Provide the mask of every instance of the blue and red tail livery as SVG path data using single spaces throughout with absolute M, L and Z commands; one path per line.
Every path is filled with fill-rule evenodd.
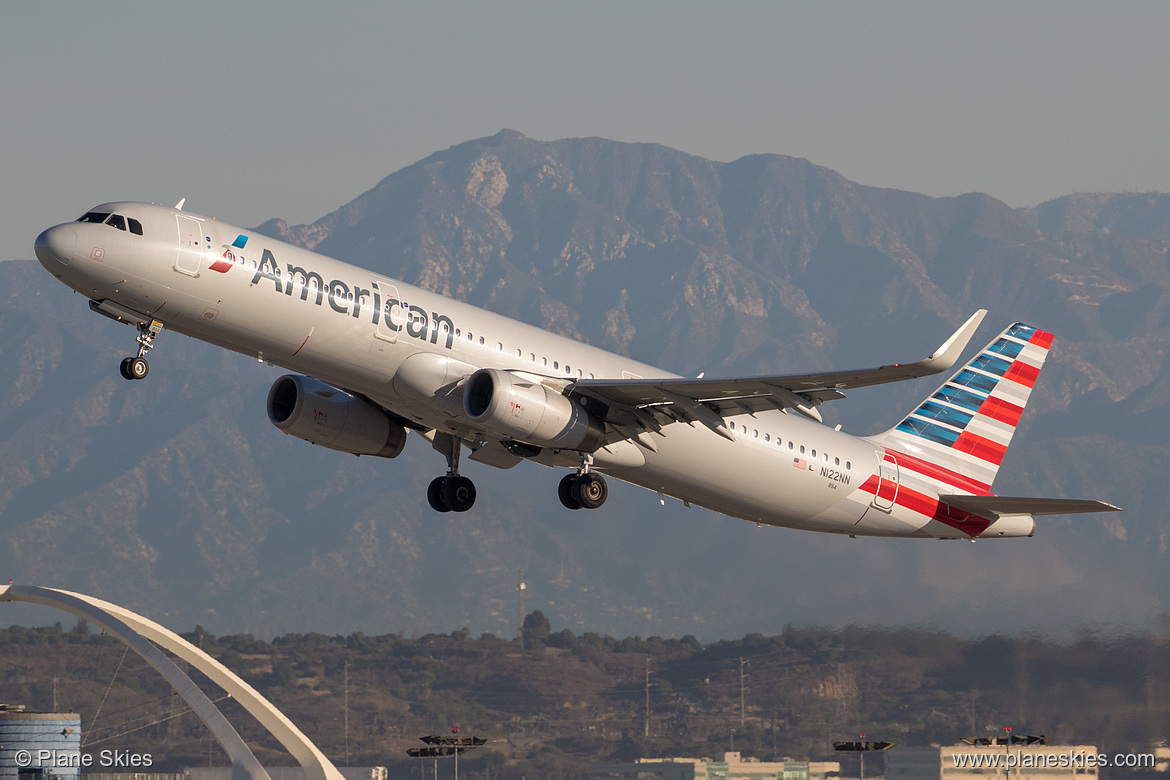
M 1015 323 L 1003 332 L 895 427 L 877 439 L 895 455 L 901 467 L 935 483 L 941 491 L 987 495 L 1001 464 L 1053 341 L 1052 334 L 1023 323 Z

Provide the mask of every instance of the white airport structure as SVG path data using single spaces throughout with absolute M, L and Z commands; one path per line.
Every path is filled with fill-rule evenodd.
M 100 626 L 134 650 L 166 679 L 207 726 L 232 762 L 231 780 L 272 780 L 240 735 L 208 697 L 162 650 L 166 650 L 196 668 L 243 706 L 296 760 L 303 770 L 305 780 L 346 780 L 336 767 L 289 719 L 248 684 L 212 657 L 168 629 L 134 612 L 90 596 L 52 588 L 10 584 L 0 586 L 0 601 L 36 604 L 61 609 Z
M 900 747 L 886 753 L 886 780 L 992 780 L 997 777 L 1013 780 L 1093 780 L 1100 775 L 1097 763 L 1098 747 L 1091 745 L 979 745 L 958 744 L 946 746 Z
M 590 780 L 814 780 L 825 780 L 838 777 L 840 771 L 839 762 L 811 762 L 787 760 L 778 762 L 762 762 L 755 758 L 743 757 L 740 752 L 724 752 L 721 759 L 676 757 L 659 759 L 643 758 L 630 763 L 596 764 L 590 767 Z

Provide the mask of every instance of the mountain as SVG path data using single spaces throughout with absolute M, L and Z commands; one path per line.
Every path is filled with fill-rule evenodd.
M 526 570 L 528 601 L 559 625 L 614 634 L 724 636 L 780 631 L 786 623 L 934 624 L 965 633 L 1028 627 L 1067 633 L 1089 625 L 1127 629 L 1166 611 L 1168 382 L 1170 205 L 1161 196 L 1077 195 L 1019 211 L 981 193 L 943 199 L 858 184 L 804 160 L 768 154 L 720 164 L 661 146 L 590 138 L 543 142 L 507 131 L 432 154 L 309 226 L 269 220 L 263 232 L 680 373 L 735 374 L 841 368 L 920 358 L 979 306 L 992 310 L 977 341 L 1019 318 L 1052 331 L 1058 339 L 996 484 L 997 493 L 1096 497 L 1126 507 L 1125 514 L 1042 519 L 1036 539 L 974 544 L 848 539 L 753 526 L 617 484 L 599 512 L 568 513 L 554 497 L 559 474 L 531 465 L 504 472 L 469 463 L 481 497 L 474 511 L 458 518 L 430 513 L 423 492 L 444 462 L 418 437 L 398 460 L 355 459 L 279 435 L 265 420 L 264 395 L 280 371 L 165 332 L 156 344 L 149 382 L 124 383 L 115 367 L 133 344 L 133 331 L 93 317 L 83 303 L 31 262 L 1 263 L 0 356 L 12 379 L 0 384 L 0 563 L 19 580 L 88 591 L 185 628 L 198 621 L 213 631 L 423 632 L 461 627 L 513 636 L 518 628 L 517 577 Z M 869 434 L 893 423 L 937 384 L 927 380 L 861 391 L 824 407 L 828 423 Z

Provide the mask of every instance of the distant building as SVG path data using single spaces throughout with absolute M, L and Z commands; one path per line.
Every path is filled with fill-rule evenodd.
M 1155 762 L 1154 772 L 1165 772 L 1170 771 L 1170 749 L 1165 742 L 1158 742 L 1153 745 L 1153 753 L 1155 758 Z
M 808 762 L 798 761 L 762 762 L 753 758 L 743 758 L 739 752 L 725 752 L 721 761 L 704 758 L 685 758 L 639 759 L 631 764 L 594 764 L 590 770 L 591 780 L 609 780 L 615 778 L 631 780 L 825 780 L 838 777 L 840 770 L 839 762 Z
M 80 716 L 76 713 L 47 713 L 26 711 L 23 705 L 0 704 L 0 780 L 77 780 L 80 768 Z
M 1096 765 L 1097 747 L 1090 745 L 1022 745 L 975 746 L 959 744 L 945 747 L 912 748 L 898 747 L 886 752 L 886 780 L 991 780 L 997 776 L 1006 780 L 1095 780 L 1100 769 Z

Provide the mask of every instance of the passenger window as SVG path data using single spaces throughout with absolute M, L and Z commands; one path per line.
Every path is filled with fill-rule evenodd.
M 766 433 L 765 432 L 765 437 L 764 435 L 765 442 L 770 442 L 770 434 Z
M 480 345 L 484 345 L 485 341 L 485 339 L 482 335 L 480 338 L 479 336 L 479 343 Z
M 834 465 L 839 466 L 840 464 L 840 462 L 839 457 L 835 457 L 834 460 Z
M 571 368 L 567 363 L 565 367 L 566 374 L 570 374 L 572 373 Z
M 805 452 L 805 447 L 804 445 L 800 445 L 799 450 L 800 454 L 804 454 Z
M 113 214 L 107 219 L 105 224 L 109 225 L 123 231 L 127 230 L 124 216 Z
M 522 357 L 522 351 L 521 349 L 517 349 L 516 351 L 516 355 L 518 358 Z
M 816 458 L 817 454 L 815 449 L 811 450 L 811 457 Z
M 530 362 L 535 363 L 536 361 L 536 357 L 534 353 L 530 353 Z
M 758 438 L 759 434 L 758 429 L 754 429 L 753 432 L 753 438 Z
M 543 366 L 547 367 L 548 363 L 547 359 L 546 357 L 542 357 L 541 362 Z
M 558 361 L 554 361 L 553 363 L 553 367 L 554 369 L 558 369 L 559 367 L 559 363 Z
M 499 342 L 497 343 L 498 351 L 503 351 L 503 347 L 502 342 Z
M 143 229 L 141 223 L 137 220 L 133 218 L 127 218 L 130 232 L 139 236 L 143 235 Z
M 851 470 L 851 462 L 847 461 L 846 462 L 845 466 L 847 470 Z

